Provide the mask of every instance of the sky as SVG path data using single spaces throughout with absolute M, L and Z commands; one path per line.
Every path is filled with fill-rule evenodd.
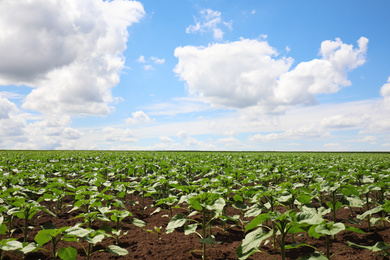
M 179 0 L 152 1 L 104 0 L 0 0 L 0 149 L 114 150 L 301 151 L 390 151 L 390 15 L 390 1 L 336 0 L 323 1 L 317 0 Z

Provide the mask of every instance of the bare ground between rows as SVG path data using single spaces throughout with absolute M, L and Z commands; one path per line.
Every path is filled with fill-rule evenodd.
M 125 236 L 120 238 L 120 246 L 128 250 L 129 254 L 125 256 L 116 256 L 106 251 L 96 252 L 91 259 L 105 260 L 110 259 L 143 259 L 147 260 L 166 259 L 178 260 L 183 259 L 193 260 L 202 259 L 201 245 L 196 234 L 185 235 L 182 228 L 168 234 L 162 234 L 160 241 L 156 234 L 152 234 L 144 230 L 152 230 L 156 227 L 166 227 L 170 219 L 163 215 L 168 215 L 168 211 L 163 211 L 150 215 L 156 208 L 148 207 L 142 215 L 141 205 L 127 207 L 134 216 L 146 222 L 146 226 L 142 228 L 137 227 L 125 221 L 121 229 L 128 232 Z M 384 228 L 379 223 L 368 232 L 367 223 L 359 226 L 367 233 L 361 234 L 344 231 L 338 234 L 335 239 L 331 241 L 330 254 L 339 251 L 332 260 L 385 259 L 367 250 L 347 247 L 347 240 L 362 245 L 373 245 L 377 242 L 382 241 L 390 244 L 390 226 L 387 222 Z M 215 260 L 228 260 L 237 259 L 234 252 L 246 235 L 239 227 L 231 227 L 225 234 L 219 225 L 215 225 L 213 231 L 219 244 L 207 248 L 207 258 Z M 40 225 L 46 222 L 51 222 L 58 228 L 65 226 L 73 226 L 83 219 L 71 219 L 81 212 L 75 211 L 70 213 L 65 213 L 58 219 L 42 212 L 38 213 L 34 224 L 35 228 L 29 232 L 28 242 L 33 242 L 35 236 L 40 229 Z M 252 255 L 249 259 L 280 260 L 280 249 L 274 249 L 270 241 L 268 244 L 260 248 L 261 252 Z M 304 241 L 308 244 L 313 246 L 323 253 L 326 251 L 325 238 L 315 239 L 303 233 L 296 236 L 296 242 Z M 286 259 L 296 259 L 314 252 L 312 247 L 301 247 L 296 249 L 287 250 Z M 50 253 L 41 250 L 40 251 L 27 254 L 25 259 L 30 260 L 40 259 L 47 260 L 51 259 Z M 83 250 L 77 243 L 60 242 L 58 248 L 72 245 L 78 249 L 78 260 L 87 259 Z M 115 243 L 114 238 L 107 238 L 93 247 L 95 251 L 103 250 Z M 337 212 L 337 220 L 345 223 L 350 216 L 350 210 L 340 209 Z M 4 260 L 13 260 L 23 259 L 23 255 L 12 252 L 3 252 Z M 231 215 L 239 214 L 238 210 L 228 206 L 226 214 Z M 23 237 L 21 230 L 16 230 L 13 237 L 22 241 Z M 95 229 L 101 228 L 106 222 L 96 221 L 92 223 Z M 174 214 L 188 212 L 183 209 L 174 209 Z M 154 201 L 147 197 L 144 204 L 149 205 Z M 50 252 L 51 246 L 49 242 L 43 247 Z M 292 243 L 289 237 L 286 243 Z M 5 239 L 3 234 L 0 239 Z

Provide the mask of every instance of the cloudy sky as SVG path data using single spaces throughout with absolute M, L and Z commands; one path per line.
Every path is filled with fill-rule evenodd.
M 269 1 L 193 0 L 138 1 L 118 0 L 0 0 L 0 149 L 7 149 L 201 150 L 247 150 L 390 151 L 390 25 L 390 1 L 336 0 Z

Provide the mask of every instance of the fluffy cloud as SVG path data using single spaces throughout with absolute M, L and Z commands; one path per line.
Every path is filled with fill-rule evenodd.
M 70 116 L 64 116 L 49 114 L 47 114 L 45 118 L 28 124 L 24 124 L 21 132 L 21 136 L 13 140 L 13 144 L 8 145 L 9 148 L 18 149 L 89 149 L 95 146 L 89 142 L 80 142 L 80 140 L 84 135 L 84 133 L 76 129 L 70 127 L 71 121 Z
M 314 126 L 305 126 L 295 129 L 289 129 L 283 132 L 279 133 L 273 133 L 262 135 L 264 134 L 257 134 L 252 136 L 247 139 L 252 142 L 267 141 L 283 140 L 296 139 L 310 139 L 327 138 L 331 136 L 330 132 L 318 128 Z
M 132 117 L 125 119 L 125 122 L 128 124 L 148 123 L 154 121 L 146 114 L 142 111 L 137 111 L 133 113 L 132 112 Z
M 352 45 L 345 44 L 338 38 L 334 41 L 322 41 L 320 53 L 323 58 L 314 60 L 307 62 L 302 62 L 290 71 L 281 75 L 274 92 L 277 100 L 282 103 L 289 105 L 302 104 L 311 104 L 316 103 L 315 95 L 324 93 L 326 94 L 338 92 L 341 88 L 352 84 L 347 78 L 347 72 L 365 63 L 368 40 L 367 38 L 361 37 L 358 41 L 359 49 L 354 49 Z
M 218 139 L 219 144 L 220 143 L 222 143 L 227 147 L 244 147 L 244 144 L 239 140 L 233 137 L 228 137 L 226 138 L 222 138 Z
M 387 81 L 381 88 L 380 93 L 383 97 L 383 102 L 385 109 L 390 110 L 390 76 Z
M 324 118 L 321 122 L 321 126 L 328 128 L 339 128 L 337 129 L 349 128 L 362 127 L 367 124 L 369 120 L 369 116 L 365 114 L 344 114 L 342 115 L 337 115 L 329 117 Z
M 219 106 L 241 108 L 256 106 L 260 110 L 268 112 L 278 112 L 283 110 L 286 106 L 304 104 L 316 104 L 316 94 L 336 92 L 342 87 L 350 85 L 350 81 L 347 78 L 347 72 L 365 63 L 368 39 L 361 37 L 358 41 L 358 48 L 354 49 L 352 45 L 342 43 L 340 39 L 333 41 L 324 41 L 321 45 L 321 52 L 322 58 L 300 63 L 290 71 L 294 59 L 285 57 L 277 58 L 278 52 L 265 41 L 242 39 L 236 42 L 212 44 L 206 47 L 185 46 L 176 48 L 174 55 L 180 60 L 173 71 L 185 82 L 190 94 L 196 96 L 205 102 Z
M 261 103 L 265 104 L 272 101 L 273 97 L 273 92 L 272 87 L 276 85 L 276 79 L 282 74 L 287 72 L 292 63 L 292 59 L 281 59 L 277 60 L 272 57 L 277 55 L 277 51 L 264 41 L 250 40 L 244 40 L 223 44 L 214 44 L 207 47 L 200 47 L 188 46 L 176 48 L 174 54 L 179 60 L 174 70 L 182 80 L 186 81 L 189 93 L 197 95 L 205 101 L 213 104 L 231 107 L 244 107 L 251 106 Z
M 0 64 L 0 84 L 24 84 L 35 88 L 26 98 L 22 108 L 46 112 L 73 114 L 88 114 L 103 115 L 108 113 L 111 109 L 108 104 L 115 100 L 111 94 L 111 88 L 118 84 L 121 71 L 124 66 L 123 52 L 126 48 L 126 43 L 128 36 L 127 27 L 141 19 L 144 14 L 143 6 L 139 2 L 123 0 L 105 1 L 87 0 L 83 1 L 73 0 L 54 0 L 50 1 L 40 0 L 22 0 L 20 1 L 0 1 L 0 29 L 2 33 L 0 40 L 0 50 L 2 57 Z
M 25 120 L 21 118 L 18 114 L 19 111 L 16 105 L 7 99 L 0 96 L 0 136 L 3 138 L 0 138 L 0 145 L 4 148 L 9 144 L 14 141 L 23 141 L 24 139 L 23 134 L 24 136 L 26 124 Z
M 174 143 L 174 140 L 170 138 L 167 136 L 160 136 L 159 138 L 160 142 L 165 143 Z
M 349 141 L 352 142 L 360 142 L 365 143 L 363 142 L 368 142 L 372 144 L 376 144 L 377 137 L 375 136 L 366 136 L 364 137 L 352 140 Z
M 109 127 L 107 127 L 103 129 L 103 131 L 105 140 L 111 142 L 122 142 L 126 143 L 133 142 L 138 142 L 138 139 L 135 133 L 130 129 L 125 129 Z
M 183 141 L 187 148 L 193 149 L 206 150 L 214 150 L 216 149 L 215 145 L 201 141 L 198 140 L 188 135 L 186 131 L 180 131 L 177 135 L 179 139 Z
M 213 36 L 215 40 L 222 40 L 223 38 L 223 34 L 224 34 L 220 26 L 221 25 L 225 26 L 231 30 L 232 28 L 232 22 L 226 22 L 222 21 L 221 14 L 219 11 L 214 11 L 210 9 L 204 9 L 200 11 L 201 18 L 200 19 L 194 18 L 195 22 L 195 25 L 191 25 L 186 28 L 186 33 L 190 33 L 201 32 L 201 33 L 210 31 L 213 32 Z

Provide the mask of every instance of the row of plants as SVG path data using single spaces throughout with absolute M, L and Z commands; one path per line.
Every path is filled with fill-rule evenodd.
M 131 152 L 1 151 L 0 156 L 0 184 L 2 191 L 0 197 L 0 260 L 4 251 L 20 252 L 24 255 L 40 250 L 48 250 L 46 244 L 51 243 L 50 252 L 52 259 L 75 259 L 81 247 L 87 260 L 99 250 L 105 250 L 120 256 L 128 254 L 127 250 L 119 246 L 121 237 L 126 236 L 126 232 L 120 228 L 125 221 L 141 228 L 147 224 L 132 215 L 132 206 L 140 206 L 143 216 L 147 207 L 153 207 L 153 214 L 165 210 L 169 219 L 167 226 L 146 230 L 159 236 L 163 233 L 182 232 L 186 235 L 199 237 L 203 259 L 207 259 L 207 250 L 221 242 L 216 239 L 216 229 L 226 232 L 232 228 L 239 228 L 245 235 L 241 245 L 234 250 L 238 259 L 245 259 L 256 253 L 266 253 L 261 247 L 270 242 L 275 250 L 279 250 L 281 259 L 286 259 L 286 250 L 293 250 L 299 247 L 311 247 L 316 251 L 303 259 L 330 259 L 339 252 L 330 252 L 330 244 L 340 232 L 350 232 L 365 233 L 376 227 L 388 228 L 390 205 L 389 199 L 390 177 L 390 154 L 322 153 L 231 153 L 181 152 Z M 73 212 L 81 222 L 73 226 L 54 227 L 50 222 L 38 228 L 33 221 L 38 212 L 60 219 Z M 373 245 L 360 245 L 349 241 L 347 246 L 366 249 L 386 255 L 390 246 L 385 240 Z M 322 252 L 314 246 L 303 241 L 295 242 L 302 236 L 320 238 L 325 236 L 326 250 Z M 94 250 L 94 246 L 107 238 L 113 238 L 115 242 L 107 248 Z M 344 209 L 350 210 L 350 218 L 346 221 L 337 219 L 337 213 Z M 23 232 L 23 238 L 15 239 L 15 231 Z M 33 238 L 29 236 L 32 229 L 40 229 Z M 227 214 L 228 208 L 233 208 L 236 214 Z M 153 200 L 151 206 L 145 203 L 146 198 Z M 92 226 L 96 222 L 105 223 L 97 227 Z

